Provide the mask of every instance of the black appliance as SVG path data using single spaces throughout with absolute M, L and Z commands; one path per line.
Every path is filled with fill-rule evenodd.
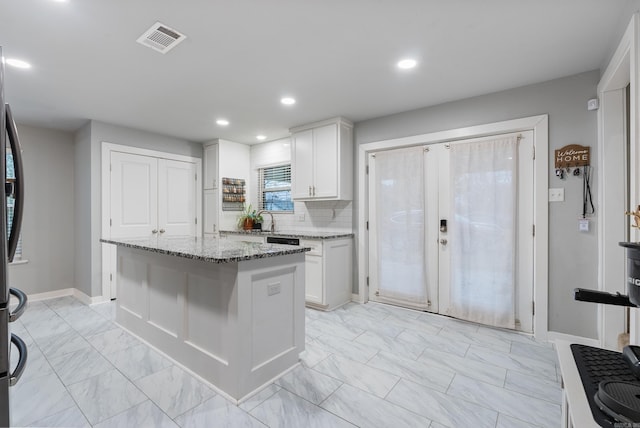
M 4 58 L 0 47 L 0 113 L 0 171 L 4 177 L 5 186 L 0 185 L 0 199 L 5 202 L 0 204 L 0 426 L 10 426 L 9 388 L 17 383 L 26 366 L 27 358 L 27 348 L 23 340 L 10 332 L 10 323 L 19 318 L 27 307 L 27 297 L 21 290 L 9 288 L 8 265 L 13 259 L 17 248 L 21 227 L 24 199 L 24 179 L 20 145 L 18 139 L 17 129 L 9 106 L 5 104 L 4 93 Z M 7 168 L 6 155 L 10 149 L 15 172 L 15 177 L 7 181 Z M 7 198 L 15 199 L 10 231 L 7 225 Z M 16 366 L 11 373 L 10 357 L 12 345 L 18 350 Z M 10 296 L 17 298 L 18 305 L 12 310 L 10 306 Z
M 572 344 L 571 348 L 594 419 L 600 426 L 607 427 L 621 426 L 620 423 L 634 425 L 640 422 L 640 346 L 626 346 L 621 353 L 582 345 Z M 573 291 L 575 300 L 597 303 L 633 307 L 640 307 L 640 243 L 622 242 L 618 244 L 626 248 L 627 260 L 627 283 L 628 295 L 614 294 L 592 290 L 577 288 Z
M 268 243 L 272 243 L 286 245 L 290 245 L 299 246 L 300 244 L 299 239 L 297 238 L 285 237 L 279 237 L 267 236 L 266 241 Z

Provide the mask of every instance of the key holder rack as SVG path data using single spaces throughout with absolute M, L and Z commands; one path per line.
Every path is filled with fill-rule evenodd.
M 590 147 L 573 144 L 560 148 L 562 149 L 555 150 L 555 173 L 558 178 L 563 179 L 568 175 L 572 175 L 578 177 L 582 175 L 581 167 L 590 167 Z

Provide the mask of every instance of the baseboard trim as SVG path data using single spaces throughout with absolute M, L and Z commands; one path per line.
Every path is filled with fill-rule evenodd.
M 33 302 L 38 301 L 46 300 L 68 296 L 73 296 L 73 292 L 74 288 L 68 288 L 64 289 L 56 290 L 42 293 L 30 294 L 28 296 L 28 300 Z
M 365 300 L 361 299 L 360 295 L 356 293 L 352 293 L 352 302 L 360 303 L 364 303 L 364 301 Z
M 67 288 L 65 289 L 55 290 L 50 292 L 38 293 L 28 295 L 28 299 L 33 302 L 69 296 L 73 296 L 82 302 L 88 305 L 92 305 L 106 302 L 109 301 L 102 296 L 90 297 L 83 292 L 75 288 Z
M 558 340 L 590 346 L 597 347 L 601 347 L 600 341 L 596 339 L 589 338 L 578 336 L 557 332 L 549 331 L 547 335 L 548 341 L 554 343 Z

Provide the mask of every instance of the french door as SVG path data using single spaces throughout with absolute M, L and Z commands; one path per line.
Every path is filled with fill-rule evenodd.
M 533 322 L 533 131 L 384 151 L 369 155 L 369 299 L 452 316 L 474 322 L 532 332 Z

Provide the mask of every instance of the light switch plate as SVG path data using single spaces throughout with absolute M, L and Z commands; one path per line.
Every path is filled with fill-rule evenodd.
M 548 197 L 549 202 L 560 202 L 564 201 L 564 188 L 551 188 L 547 191 L 549 191 L 549 199 Z

